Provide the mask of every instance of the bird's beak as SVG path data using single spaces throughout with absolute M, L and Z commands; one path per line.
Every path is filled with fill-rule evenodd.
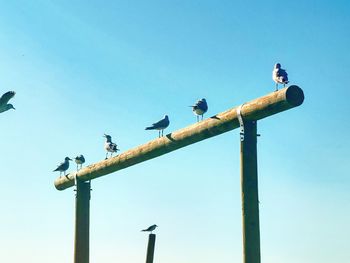
M 71 162 L 73 160 L 69 158 L 68 158 Z

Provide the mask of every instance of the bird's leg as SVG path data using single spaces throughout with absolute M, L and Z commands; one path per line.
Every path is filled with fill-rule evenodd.
M 159 132 L 158 138 L 160 138 L 160 129 Z
M 162 138 L 163 136 L 163 132 L 164 130 L 162 128 Z
M 199 122 L 199 116 L 197 115 L 196 114 L 197 122 Z
M 278 83 L 276 83 L 276 90 L 274 91 L 278 91 Z
M 203 120 L 203 113 L 201 116 L 201 120 Z
M 106 154 L 105 160 L 108 159 L 108 151 Z

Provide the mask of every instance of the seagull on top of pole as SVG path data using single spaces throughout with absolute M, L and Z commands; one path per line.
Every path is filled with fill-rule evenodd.
M 155 224 L 153 225 L 152 225 L 146 229 L 141 230 L 141 232 L 151 232 L 152 235 L 152 231 L 153 231 L 157 228 L 155 227 L 159 227 Z
M 12 104 L 8 104 L 8 101 L 15 96 L 16 93 L 13 91 L 8 91 L 1 96 L 0 101 L 0 113 L 3 112 L 4 112 L 10 109 L 15 109 L 13 105 Z
M 276 92 L 278 89 L 278 85 L 279 83 L 284 85 L 284 86 L 289 83 L 288 79 L 288 75 L 286 71 L 286 70 L 281 68 L 281 64 L 280 63 L 276 63 L 272 72 L 272 79 L 275 81 L 276 85 Z
M 80 170 L 82 167 L 82 165 L 85 161 L 85 159 L 83 155 L 82 154 L 77 156 L 74 158 L 74 160 L 77 165 L 77 172 L 79 169 L 78 170 L 79 166 L 80 164 Z
M 107 151 L 105 159 L 106 160 L 108 156 L 108 152 L 112 153 L 111 154 L 110 157 L 112 157 L 113 153 L 117 152 L 119 149 L 117 148 L 117 144 L 113 143 L 112 141 L 112 137 L 110 135 L 104 134 L 104 136 L 106 139 L 106 141 L 104 145 L 105 150 Z
M 144 128 L 146 129 L 144 130 L 158 130 L 159 132 L 159 137 L 163 136 L 163 130 L 168 127 L 170 122 L 169 121 L 168 115 L 165 115 L 161 120 L 157 122 L 152 124 L 152 126 Z
M 68 157 L 65 157 L 65 158 L 64 162 L 60 163 L 58 166 L 53 172 L 58 171 L 60 172 L 60 177 L 61 175 L 61 174 L 63 171 L 65 176 L 66 175 L 66 171 L 69 167 L 69 161 L 71 161 L 73 160 Z
M 195 105 L 191 106 L 193 111 L 197 118 L 197 123 L 199 120 L 199 116 L 201 116 L 201 120 L 203 120 L 203 116 L 205 112 L 206 113 L 208 109 L 208 106 L 205 98 L 201 98 L 203 99 L 198 100 Z

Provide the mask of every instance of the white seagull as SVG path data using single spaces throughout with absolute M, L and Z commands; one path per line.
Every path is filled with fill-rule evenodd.
M 111 136 L 106 134 L 104 134 L 105 139 L 106 137 L 106 143 L 105 141 L 104 147 L 107 152 L 106 154 L 106 158 L 105 158 L 106 160 L 108 156 L 108 152 L 112 153 L 111 154 L 110 156 L 112 157 L 113 153 L 117 152 L 119 149 L 117 148 L 117 144 L 113 143 L 112 140 Z
M 153 231 L 157 228 L 155 227 L 159 227 L 155 224 L 151 226 L 146 229 L 141 230 L 141 232 L 151 232 L 152 234 L 152 230 Z
M 289 83 L 288 79 L 288 75 L 286 71 L 287 70 L 282 69 L 280 63 L 276 63 L 272 72 L 272 79 L 275 81 L 276 85 L 276 92 L 278 89 L 278 85 L 279 83 L 284 85 Z
M 202 121 L 203 119 L 203 114 L 207 112 L 208 108 L 208 106 L 205 98 L 201 98 L 203 99 L 197 101 L 195 105 L 191 106 L 194 113 L 197 117 L 197 123 L 199 120 L 199 116 L 201 116 Z
M 146 129 L 144 130 L 158 130 L 159 132 L 159 137 L 163 136 L 163 130 L 168 127 L 170 122 L 169 121 L 168 115 L 165 115 L 161 120 L 157 122 L 152 124 L 152 126 L 144 128 Z M 160 134 L 161 132 L 161 136 Z
M 74 159 L 74 160 L 77 165 L 77 172 L 79 169 L 78 170 L 79 166 L 80 164 L 80 170 L 82 167 L 82 165 L 85 161 L 85 159 L 83 155 L 78 155 L 80 156 L 76 156 Z
M 12 104 L 8 104 L 8 101 L 15 96 L 15 92 L 13 91 L 8 91 L 1 96 L 0 101 L 0 113 L 4 112 L 10 109 L 15 109 L 13 105 Z
M 64 162 L 60 163 L 56 169 L 55 168 L 54 173 L 55 171 L 59 171 L 60 173 L 60 177 L 62 172 L 64 172 L 64 175 L 66 175 L 66 171 L 69 167 L 69 161 L 73 160 L 68 157 L 65 157 L 65 158 Z

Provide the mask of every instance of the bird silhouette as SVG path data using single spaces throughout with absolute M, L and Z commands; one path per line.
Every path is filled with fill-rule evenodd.
M 106 134 L 104 134 L 104 136 L 106 139 L 106 141 L 104 145 L 105 150 L 107 151 L 105 159 L 109 158 L 108 157 L 108 153 L 111 152 L 110 157 L 112 157 L 113 153 L 117 152 L 119 149 L 117 148 L 117 144 L 113 143 L 112 140 L 111 136 Z
M 203 120 L 203 116 L 205 112 L 206 113 L 208 109 L 208 106 L 205 98 L 201 98 L 203 99 L 197 101 L 195 105 L 191 106 L 194 113 L 197 117 L 197 123 L 199 120 L 199 116 L 201 116 L 201 120 Z
M 69 167 L 69 161 L 73 160 L 68 157 L 65 157 L 65 158 L 64 162 L 60 163 L 58 166 L 53 172 L 58 171 L 60 172 L 60 177 L 61 175 L 61 174 L 63 171 L 65 176 L 66 175 L 66 171 Z
M 8 101 L 15 96 L 16 93 L 13 91 L 8 91 L 1 96 L 0 101 L 0 113 L 4 112 L 10 109 L 15 109 L 13 105 L 12 104 L 8 104 Z
M 77 165 L 77 172 L 79 169 L 78 170 L 79 166 L 80 164 L 80 169 L 82 168 L 82 164 L 85 163 L 85 159 L 83 155 L 82 154 L 80 155 L 75 157 L 74 160 Z
M 278 85 L 279 83 L 284 85 L 284 86 L 289 83 L 288 76 L 286 70 L 281 68 L 281 64 L 280 63 L 276 63 L 272 72 L 272 79 L 275 81 L 276 85 L 276 92 L 278 89 Z
M 161 120 L 157 122 L 152 124 L 152 126 L 144 128 L 146 129 L 144 130 L 158 130 L 159 132 L 159 137 L 163 136 L 163 133 L 164 129 L 168 127 L 170 123 L 168 116 L 169 115 L 165 115 Z
M 153 231 L 157 228 L 155 227 L 159 227 L 155 224 L 153 225 L 152 225 L 146 229 L 140 230 L 143 232 L 151 232 L 152 234 L 152 230 Z

